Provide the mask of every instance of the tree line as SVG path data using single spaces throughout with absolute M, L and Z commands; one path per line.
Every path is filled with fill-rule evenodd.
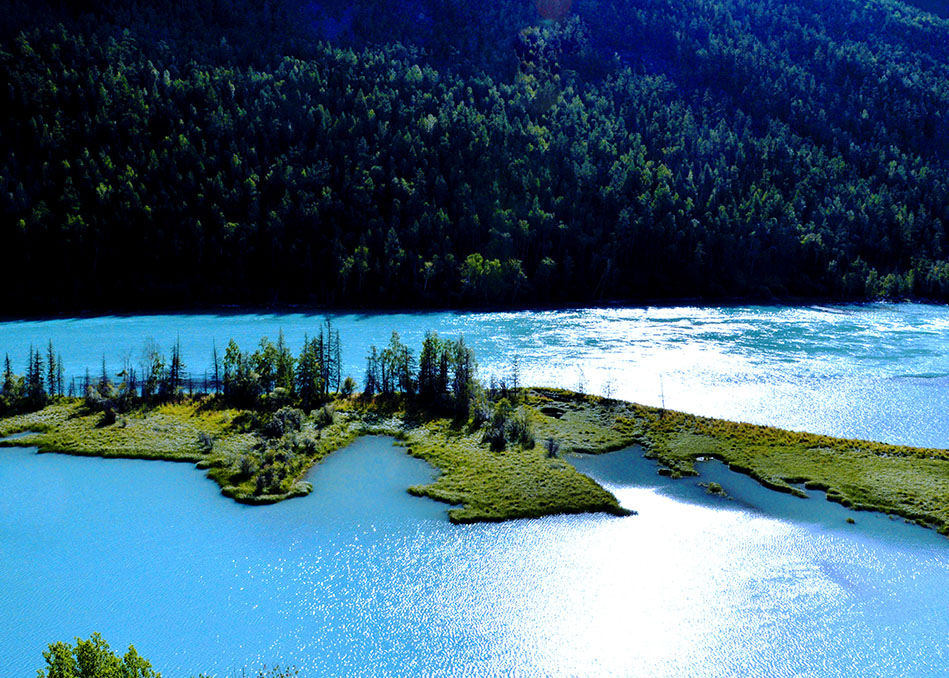
M 309 412 L 339 397 L 350 397 L 356 392 L 357 382 L 352 376 L 342 377 L 342 342 L 339 331 L 327 319 L 312 336 L 305 336 L 299 355 L 294 355 L 280 331 L 276 343 L 264 336 L 253 350 L 242 349 L 232 338 L 222 353 L 212 345 L 210 367 L 197 375 L 190 373 L 181 356 L 180 342 L 176 341 L 167 357 L 153 341 L 147 342 L 137 363 L 127 356 L 117 374 L 108 373 L 104 356 L 101 372 L 93 377 L 87 368 L 84 378 L 71 378 L 68 389 L 64 388 L 64 362 L 50 340 L 46 353 L 30 348 L 24 376 L 14 372 L 9 354 L 5 356 L 2 387 L 0 391 L 0 415 L 36 410 L 61 397 L 82 397 L 88 408 L 112 416 L 139 407 L 213 396 L 219 406 L 275 412 L 290 406 Z M 476 358 L 462 337 L 450 341 L 431 331 L 426 334 L 418 355 L 394 331 L 388 344 L 381 349 L 371 346 L 366 357 L 366 370 L 361 397 L 412 401 L 467 417 L 472 403 L 482 390 L 478 383 Z
M 8 313 L 100 307 L 144 308 L 189 303 L 308 303 L 335 306 L 513 305 L 696 297 L 949 298 L 945 224 L 949 218 L 949 129 L 949 21 L 893 0 L 838 10 L 830 0 L 690 0 L 641 4 L 622 0 L 585 0 L 561 23 L 541 23 L 531 4 L 504 0 L 487 6 L 448 0 L 384 3 L 211 2 L 48 3 L 48 14 L 16 1 L 0 26 L 0 232 L 7 255 L 0 304 Z
M 93 632 L 89 639 L 75 638 L 75 644 L 65 641 L 58 641 L 49 644 L 42 654 L 45 666 L 37 671 L 38 678 L 161 678 L 161 673 L 156 671 L 148 660 L 138 654 L 132 644 L 123 656 L 112 650 L 107 641 L 97 632 Z M 298 670 L 290 668 L 282 669 L 278 666 L 274 666 L 269 669 L 264 668 L 252 673 L 242 670 L 241 675 L 250 678 L 298 678 L 300 674 Z M 207 674 L 203 673 L 191 678 L 210 678 Z
M 264 336 L 253 351 L 242 349 L 231 339 L 222 355 L 212 345 L 210 366 L 199 379 L 188 372 L 181 356 L 180 342 L 174 342 L 168 359 L 152 341 L 146 343 L 138 367 L 127 357 L 117 375 L 109 375 L 104 356 L 100 375 L 91 377 L 88 368 L 79 386 L 86 411 L 102 413 L 101 425 L 110 425 L 133 410 L 174 402 L 201 402 L 204 407 L 236 408 L 250 412 L 250 429 L 262 435 L 257 450 L 242 461 L 241 474 L 257 477 L 257 495 L 270 493 L 293 474 L 288 460 L 309 443 L 297 435 L 307 418 L 320 428 L 334 422 L 333 402 L 339 398 L 357 397 L 364 403 L 413 407 L 432 416 L 448 416 L 477 430 L 483 429 L 482 441 L 498 452 L 512 442 L 530 450 L 535 444 L 532 425 L 518 406 L 521 396 L 518 361 L 514 357 L 508 377 L 485 384 L 478 377 L 477 357 L 461 336 L 453 341 L 428 330 L 418 352 L 405 344 L 394 330 L 385 347 L 369 347 L 361 393 L 353 376 L 341 377 L 341 337 L 328 319 L 311 338 L 306 336 L 299 354 L 294 357 L 281 331 L 275 344 Z M 71 380 L 68 394 L 63 391 L 63 361 L 49 342 L 45 362 L 42 353 L 30 348 L 25 377 L 15 374 L 7 354 L 0 398 L 0 417 L 40 409 L 52 402 L 76 395 L 76 379 Z M 206 438 L 199 442 L 209 449 L 214 443 Z
M 0 415 L 42 409 L 51 398 L 64 395 L 64 367 L 61 355 L 55 351 L 50 340 L 44 356 L 44 351 L 30 347 L 24 375 L 18 375 L 14 371 L 9 354 L 6 354 L 4 360 L 2 386 L 0 390 Z

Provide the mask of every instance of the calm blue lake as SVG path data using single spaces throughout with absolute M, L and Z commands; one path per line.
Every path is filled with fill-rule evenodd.
M 572 516 L 494 525 L 451 526 L 441 504 L 408 496 L 404 488 L 432 477 L 432 469 L 380 438 L 369 438 L 331 456 L 311 473 L 312 495 L 270 507 L 243 507 L 223 498 L 202 473 L 185 464 L 76 458 L 0 449 L 0 676 L 34 676 L 47 642 L 102 632 L 116 650 L 133 643 L 168 678 L 206 671 L 223 677 L 276 662 L 298 665 L 305 675 L 902 676 L 945 675 L 949 634 L 949 540 L 884 516 L 848 513 L 818 496 L 804 501 L 772 492 L 710 463 L 702 479 L 720 481 L 732 499 L 709 498 L 693 479 L 674 482 L 660 477 L 636 450 L 572 461 L 609 487 L 637 517 Z M 540 313 L 337 316 L 349 369 L 357 378 L 368 343 L 382 344 L 395 326 L 414 345 L 429 327 L 452 337 L 461 332 L 476 349 L 484 373 L 504 374 L 512 354 L 520 355 L 523 381 L 612 390 L 617 395 L 698 412 L 834 433 L 943 446 L 947 436 L 946 391 L 949 356 L 949 312 L 940 306 L 872 305 L 860 307 L 584 310 Z M 159 316 L 0 324 L 0 351 L 16 354 L 51 338 L 72 370 L 98 369 L 102 352 L 137 351 L 148 336 L 168 347 L 179 337 L 192 370 L 231 335 L 249 348 L 259 335 L 283 332 L 295 347 L 320 319 L 299 315 Z

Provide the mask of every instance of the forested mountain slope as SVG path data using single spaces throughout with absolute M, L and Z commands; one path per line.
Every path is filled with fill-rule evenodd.
M 421 0 L 403 2 L 159 0 L 27 3 L 16 0 L 0 25 L 0 240 L 5 258 L 0 313 L 232 303 L 301 303 L 404 306 L 559 303 L 688 297 L 721 298 L 912 296 L 949 299 L 946 228 L 949 219 L 949 20 L 892 0 L 577 0 L 568 10 L 565 2 Z

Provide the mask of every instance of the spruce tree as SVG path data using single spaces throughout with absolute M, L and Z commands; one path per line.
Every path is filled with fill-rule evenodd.
M 57 364 L 56 355 L 54 352 L 52 342 L 50 338 L 47 349 L 47 375 L 46 382 L 48 386 L 48 391 L 50 396 L 62 395 L 61 392 L 57 394 Z

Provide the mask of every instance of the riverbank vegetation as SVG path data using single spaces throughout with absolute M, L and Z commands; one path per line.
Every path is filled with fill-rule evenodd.
M 695 475 L 695 463 L 705 459 L 719 459 L 735 471 L 747 474 L 771 489 L 805 498 L 805 488 L 825 491 L 827 499 L 853 509 L 887 512 L 949 535 L 949 450 L 920 448 L 832 437 L 710 418 L 553 389 L 528 389 L 524 401 L 531 407 L 538 436 L 558 436 L 568 449 L 596 453 L 635 444 L 643 446 L 645 455 L 660 463 L 659 472 L 679 478 Z
M 292 355 L 281 335 L 275 343 L 263 338 L 252 352 L 230 342 L 220 359 L 215 349 L 209 378 L 196 382 L 188 376 L 176 346 L 167 362 L 158 350 L 148 355 L 141 373 L 129 364 L 114 380 L 107 374 L 85 380 L 85 398 L 49 394 L 45 389 L 43 358 L 29 352 L 39 401 L 22 386 L 28 380 L 11 373 L 6 380 L 16 391 L 0 393 L 9 410 L 0 421 L 0 436 L 29 431 L 24 437 L 0 441 L 2 445 L 35 445 L 42 451 L 193 462 L 205 469 L 226 495 L 244 503 L 271 503 L 310 492 L 305 474 L 329 454 L 364 434 L 385 434 L 440 471 L 432 483 L 406 489 L 453 505 L 447 514 L 453 522 L 487 521 L 593 511 L 628 514 L 611 494 L 564 460 L 565 453 L 601 453 L 639 444 L 659 465 L 659 472 L 682 478 L 694 475 L 696 462 L 713 457 L 775 490 L 805 497 L 804 488 L 825 490 L 827 498 L 851 508 L 896 514 L 949 534 L 949 452 L 843 439 L 713 419 L 562 390 L 520 387 L 515 363 L 508 379 L 484 384 L 478 379 L 476 357 L 461 337 L 452 341 L 428 332 L 417 354 L 394 333 L 386 346 L 369 348 L 362 392 L 352 377 L 341 377 L 339 335 L 328 322 L 305 340 L 299 356 Z
M 912 296 L 949 300 L 947 252 L 949 21 L 896 0 L 837 5 L 826 0 L 726 0 L 640 3 L 579 0 L 557 21 L 544 21 L 530 2 L 463 3 L 455 0 L 215 2 L 15 0 L 0 23 L 0 206 L 0 234 L 6 256 L 0 306 L 8 313 L 34 313 L 100 306 L 140 308 L 181 304 L 292 303 L 357 306 L 556 304 L 616 299 L 793 297 L 851 299 Z
M 148 660 L 139 655 L 134 646 L 130 646 L 125 655 L 120 656 L 112 651 L 107 641 L 98 633 L 93 633 L 88 640 L 77 638 L 75 645 L 64 641 L 52 642 L 43 653 L 45 667 L 37 671 L 37 678 L 161 678 L 161 673 L 156 671 Z M 253 673 L 242 670 L 239 678 L 298 678 L 300 674 L 297 669 L 274 667 L 260 669 Z M 206 674 L 201 674 L 192 678 L 211 678 Z M 235 672 L 234 678 L 238 678 Z
M 0 444 L 34 445 L 44 452 L 193 462 L 204 468 L 228 496 L 245 503 L 269 503 L 309 493 L 311 486 L 304 478 L 309 468 L 362 434 L 387 434 L 442 473 L 432 484 L 409 488 L 412 493 L 459 505 L 447 513 L 453 522 L 472 522 L 591 511 L 628 514 L 607 491 L 535 442 L 529 408 L 521 402 L 521 392 L 504 383 L 484 385 L 477 379 L 477 359 L 462 338 L 448 340 L 429 332 L 417 354 L 393 333 L 386 346 L 369 348 L 362 392 L 355 392 L 355 379 L 341 376 L 341 338 L 329 322 L 323 325 L 294 357 L 280 335 L 275 343 L 265 338 L 250 352 L 231 341 L 221 355 L 212 348 L 212 367 L 204 380 L 190 378 L 175 345 L 168 360 L 155 346 L 146 351 L 139 367 L 128 363 L 117 376 L 104 373 L 83 379 L 84 398 L 48 394 L 42 377 L 35 382 L 39 400 L 30 400 L 24 377 L 9 374 L 10 390 L 0 392 L 9 416 L 0 420 L 0 434 L 31 432 Z
M 100 634 L 94 632 L 88 640 L 77 638 L 75 645 L 63 641 L 51 643 L 43 655 L 46 666 L 38 671 L 38 678 L 161 678 L 161 674 L 154 671 L 149 661 L 140 656 L 132 645 L 125 655 L 121 657 L 113 652 L 108 644 Z

